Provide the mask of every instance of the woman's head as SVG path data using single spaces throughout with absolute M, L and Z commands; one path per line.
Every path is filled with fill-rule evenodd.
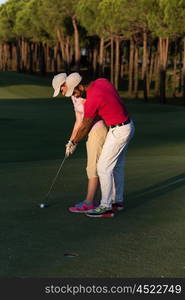
M 67 76 L 67 74 L 65 73 L 60 73 L 56 75 L 55 75 L 52 81 L 52 84 L 54 91 L 53 97 L 55 97 L 59 94 L 61 90 L 61 86 L 63 86 L 66 80 Z

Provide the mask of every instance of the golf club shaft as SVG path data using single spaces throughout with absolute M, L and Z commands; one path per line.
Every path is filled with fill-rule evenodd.
M 56 174 L 56 175 L 53 180 L 49 190 L 46 195 L 45 198 L 46 199 L 47 199 L 55 183 L 60 172 L 65 161 L 67 157 L 66 154 L 65 156 Z

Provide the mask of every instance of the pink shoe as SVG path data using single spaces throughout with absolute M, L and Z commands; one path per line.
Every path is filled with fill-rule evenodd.
M 83 213 L 90 212 L 99 205 L 97 204 L 87 204 L 87 202 L 85 201 L 83 201 L 79 203 L 74 206 L 69 208 L 70 213 L 71 212 L 78 213 Z

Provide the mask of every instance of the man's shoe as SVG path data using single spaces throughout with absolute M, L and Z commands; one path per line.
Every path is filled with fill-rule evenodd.
M 125 209 L 124 203 L 122 202 L 114 202 L 116 203 L 112 203 L 112 209 L 115 213 L 115 211 L 120 211 Z
M 114 212 L 110 209 L 107 208 L 100 205 L 91 212 L 86 213 L 86 216 L 91 217 L 107 218 L 111 218 L 114 217 Z
M 83 201 L 79 203 L 74 206 L 69 208 L 70 213 L 71 212 L 78 213 L 84 213 L 93 211 L 93 209 L 97 207 L 98 204 L 89 204 L 85 201 Z

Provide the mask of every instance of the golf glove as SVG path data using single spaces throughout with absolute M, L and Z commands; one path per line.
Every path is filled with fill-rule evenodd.
M 72 155 L 75 150 L 77 145 L 78 144 L 75 144 L 71 141 L 69 140 L 67 144 L 66 145 L 66 153 L 64 154 L 68 157 L 71 153 Z

